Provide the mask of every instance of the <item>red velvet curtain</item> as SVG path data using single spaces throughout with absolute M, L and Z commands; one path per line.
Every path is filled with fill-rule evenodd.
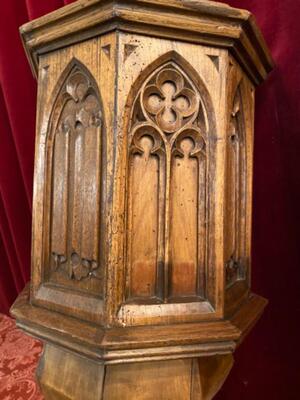
M 19 26 L 30 20 L 50 12 L 71 2 L 67 0 L 0 0 L 0 312 L 8 313 L 9 307 L 29 279 L 30 273 L 31 221 L 34 141 L 36 94 L 36 83 L 33 77 L 23 49 L 18 30 Z
M 254 166 L 253 253 L 253 290 L 269 299 L 270 303 L 262 319 L 236 354 L 236 366 L 217 398 L 221 400 L 244 399 L 298 400 L 300 396 L 300 375 L 298 366 L 300 329 L 298 321 L 300 310 L 300 72 L 300 20 L 300 0 L 226 0 L 230 5 L 247 9 L 253 12 L 265 36 L 276 63 L 276 68 L 266 83 L 257 90 L 256 101 L 256 132 Z M 36 84 L 32 77 L 19 37 L 18 28 L 23 23 L 71 2 L 66 0 L 0 0 L 0 311 L 7 312 L 11 303 L 29 278 L 30 270 L 30 236 L 36 90 Z

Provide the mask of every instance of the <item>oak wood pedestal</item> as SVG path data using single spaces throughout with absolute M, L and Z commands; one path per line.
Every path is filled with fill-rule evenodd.
M 210 400 L 221 386 L 232 366 L 232 353 L 262 313 L 267 300 L 250 293 L 250 260 L 254 95 L 255 86 L 263 81 L 272 68 L 272 60 L 251 13 L 207 0 L 81 0 L 23 26 L 21 34 L 33 71 L 38 80 L 38 101 L 33 209 L 32 282 L 17 299 L 11 311 L 19 327 L 46 343 L 37 374 L 45 399 L 100 400 Z

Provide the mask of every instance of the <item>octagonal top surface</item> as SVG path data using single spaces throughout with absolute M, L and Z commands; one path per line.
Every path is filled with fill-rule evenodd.
M 37 76 L 39 55 L 112 31 L 117 30 L 196 43 L 228 49 L 242 66 L 252 81 L 257 85 L 264 80 L 273 67 L 273 61 L 265 42 L 252 14 L 245 10 L 233 8 L 225 4 L 207 0 L 79 0 L 73 3 L 24 25 L 20 29 L 24 45 L 33 71 Z

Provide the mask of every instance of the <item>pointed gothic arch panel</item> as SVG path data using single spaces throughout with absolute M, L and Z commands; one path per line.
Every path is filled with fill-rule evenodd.
M 101 243 L 100 221 L 102 152 L 104 127 L 103 120 L 103 111 L 100 97 L 96 82 L 88 70 L 78 60 L 73 59 L 62 74 L 58 82 L 59 89 L 50 118 L 47 150 L 48 166 L 48 181 L 51 182 L 48 198 L 49 231 L 46 239 L 48 243 L 48 251 L 46 255 L 46 279 L 53 283 L 70 287 L 76 290 L 88 290 L 98 295 L 102 294 L 102 286 Z
M 128 128 L 129 150 L 127 196 L 127 276 L 126 295 L 127 301 L 165 302 L 196 301 L 205 299 L 206 294 L 207 246 L 208 235 L 206 217 L 209 192 L 207 175 L 210 135 L 214 135 L 214 117 L 212 104 L 207 89 L 199 76 L 187 61 L 176 52 L 170 52 L 159 58 L 144 70 L 134 86 L 135 96 L 130 96 L 128 107 L 131 113 L 130 123 Z
M 229 132 L 227 140 L 227 172 L 228 176 L 227 181 L 227 228 L 226 232 L 227 244 L 226 250 L 229 256 L 226 265 L 226 279 L 227 287 L 231 286 L 237 281 L 245 279 L 247 266 L 246 253 L 246 222 L 245 218 L 246 212 L 246 197 L 247 199 L 246 186 L 247 182 L 246 147 L 245 117 L 242 96 L 243 83 L 241 81 L 237 86 L 234 93 L 229 126 Z

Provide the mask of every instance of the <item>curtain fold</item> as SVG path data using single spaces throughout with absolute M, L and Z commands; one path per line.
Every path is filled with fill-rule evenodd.
M 65 5 L 73 1 L 55 0 L 2 0 L 0 16 L 0 242 L 0 312 L 8 313 L 11 304 L 29 279 L 30 271 L 32 190 L 33 186 L 33 161 L 35 132 L 36 82 L 32 75 L 19 35 L 19 27 L 28 21 L 39 17 Z
M 29 20 L 31 20 L 37 18 L 50 12 L 54 10 L 64 6 L 64 1 L 62 0 L 25 0 L 26 5 L 28 13 Z
M 0 190 L 1 198 L 0 229 L 3 243 L 6 250 L 6 255 L 9 261 L 6 267 L 10 273 L 14 280 L 17 291 L 21 290 L 29 276 L 30 242 L 31 212 L 27 201 L 26 190 L 18 159 L 18 155 L 16 149 L 6 108 L 1 86 L 0 87 L 0 147 L 1 151 L 0 162 Z M 5 289 L 0 294 L 0 306 L 2 298 L 7 295 Z M 1 276 L 1 280 L 6 278 L 6 274 Z
M 22 271 L 20 263 L 17 256 L 15 246 L 12 239 L 10 232 L 10 228 L 7 219 L 7 215 L 6 211 L 4 207 L 1 192 L 0 195 L 0 219 L 1 221 L 0 234 L 2 245 L 2 251 L 5 255 L 6 263 L 1 262 L 1 266 L 5 272 L 5 278 L 3 281 L 4 284 L 9 281 L 10 290 L 13 286 L 13 290 L 16 295 L 21 291 L 26 281 L 24 275 L 24 271 Z
M 0 257 L 1 261 L 0 266 L 0 283 L 1 303 L 1 309 L 5 311 L 9 309 L 10 306 L 16 297 L 18 293 L 17 283 L 14 282 L 14 278 L 12 275 L 11 265 L 8 259 L 7 254 L 7 250 L 3 241 L 1 230 L 0 232 Z M 2 214 L 1 205 L 1 194 L 0 197 L 0 219 Z
M 19 166 L 26 190 L 27 201 L 27 205 L 31 210 L 32 184 L 33 166 L 32 157 L 34 146 L 35 104 L 36 100 L 36 84 L 32 76 L 28 63 L 26 60 L 18 29 L 19 26 L 28 20 L 27 10 L 23 0 L 11 0 L 5 2 L 5 7 L 1 6 L 0 21 L 0 81 L 6 106 L 11 131 L 17 153 Z
M 1 197 L 0 208 L 0 232 L 1 236 L 0 257 L 1 266 L 0 271 L 0 312 L 8 313 L 10 305 L 29 279 L 30 273 L 31 229 L 31 217 L 33 178 L 33 162 L 35 131 L 36 83 L 32 75 L 19 35 L 19 27 L 31 19 L 37 18 L 67 4 L 62 0 L 2 0 L 0 18 L 0 193 Z
M 26 269 L 25 269 L 22 261 L 22 257 L 18 248 L 18 243 L 14 237 L 14 230 L 11 224 L 8 219 L 9 217 L 9 212 L 5 208 L 1 192 L 0 203 L 1 201 L 0 210 L 1 226 L 0 230 L 3 244 L 6 252 L 6 258 L 8 259 L 8 263 L 6 266 L 7 270 L 10 274 L 17 292 L 20 292 L 28 279 L 28 265 Z

